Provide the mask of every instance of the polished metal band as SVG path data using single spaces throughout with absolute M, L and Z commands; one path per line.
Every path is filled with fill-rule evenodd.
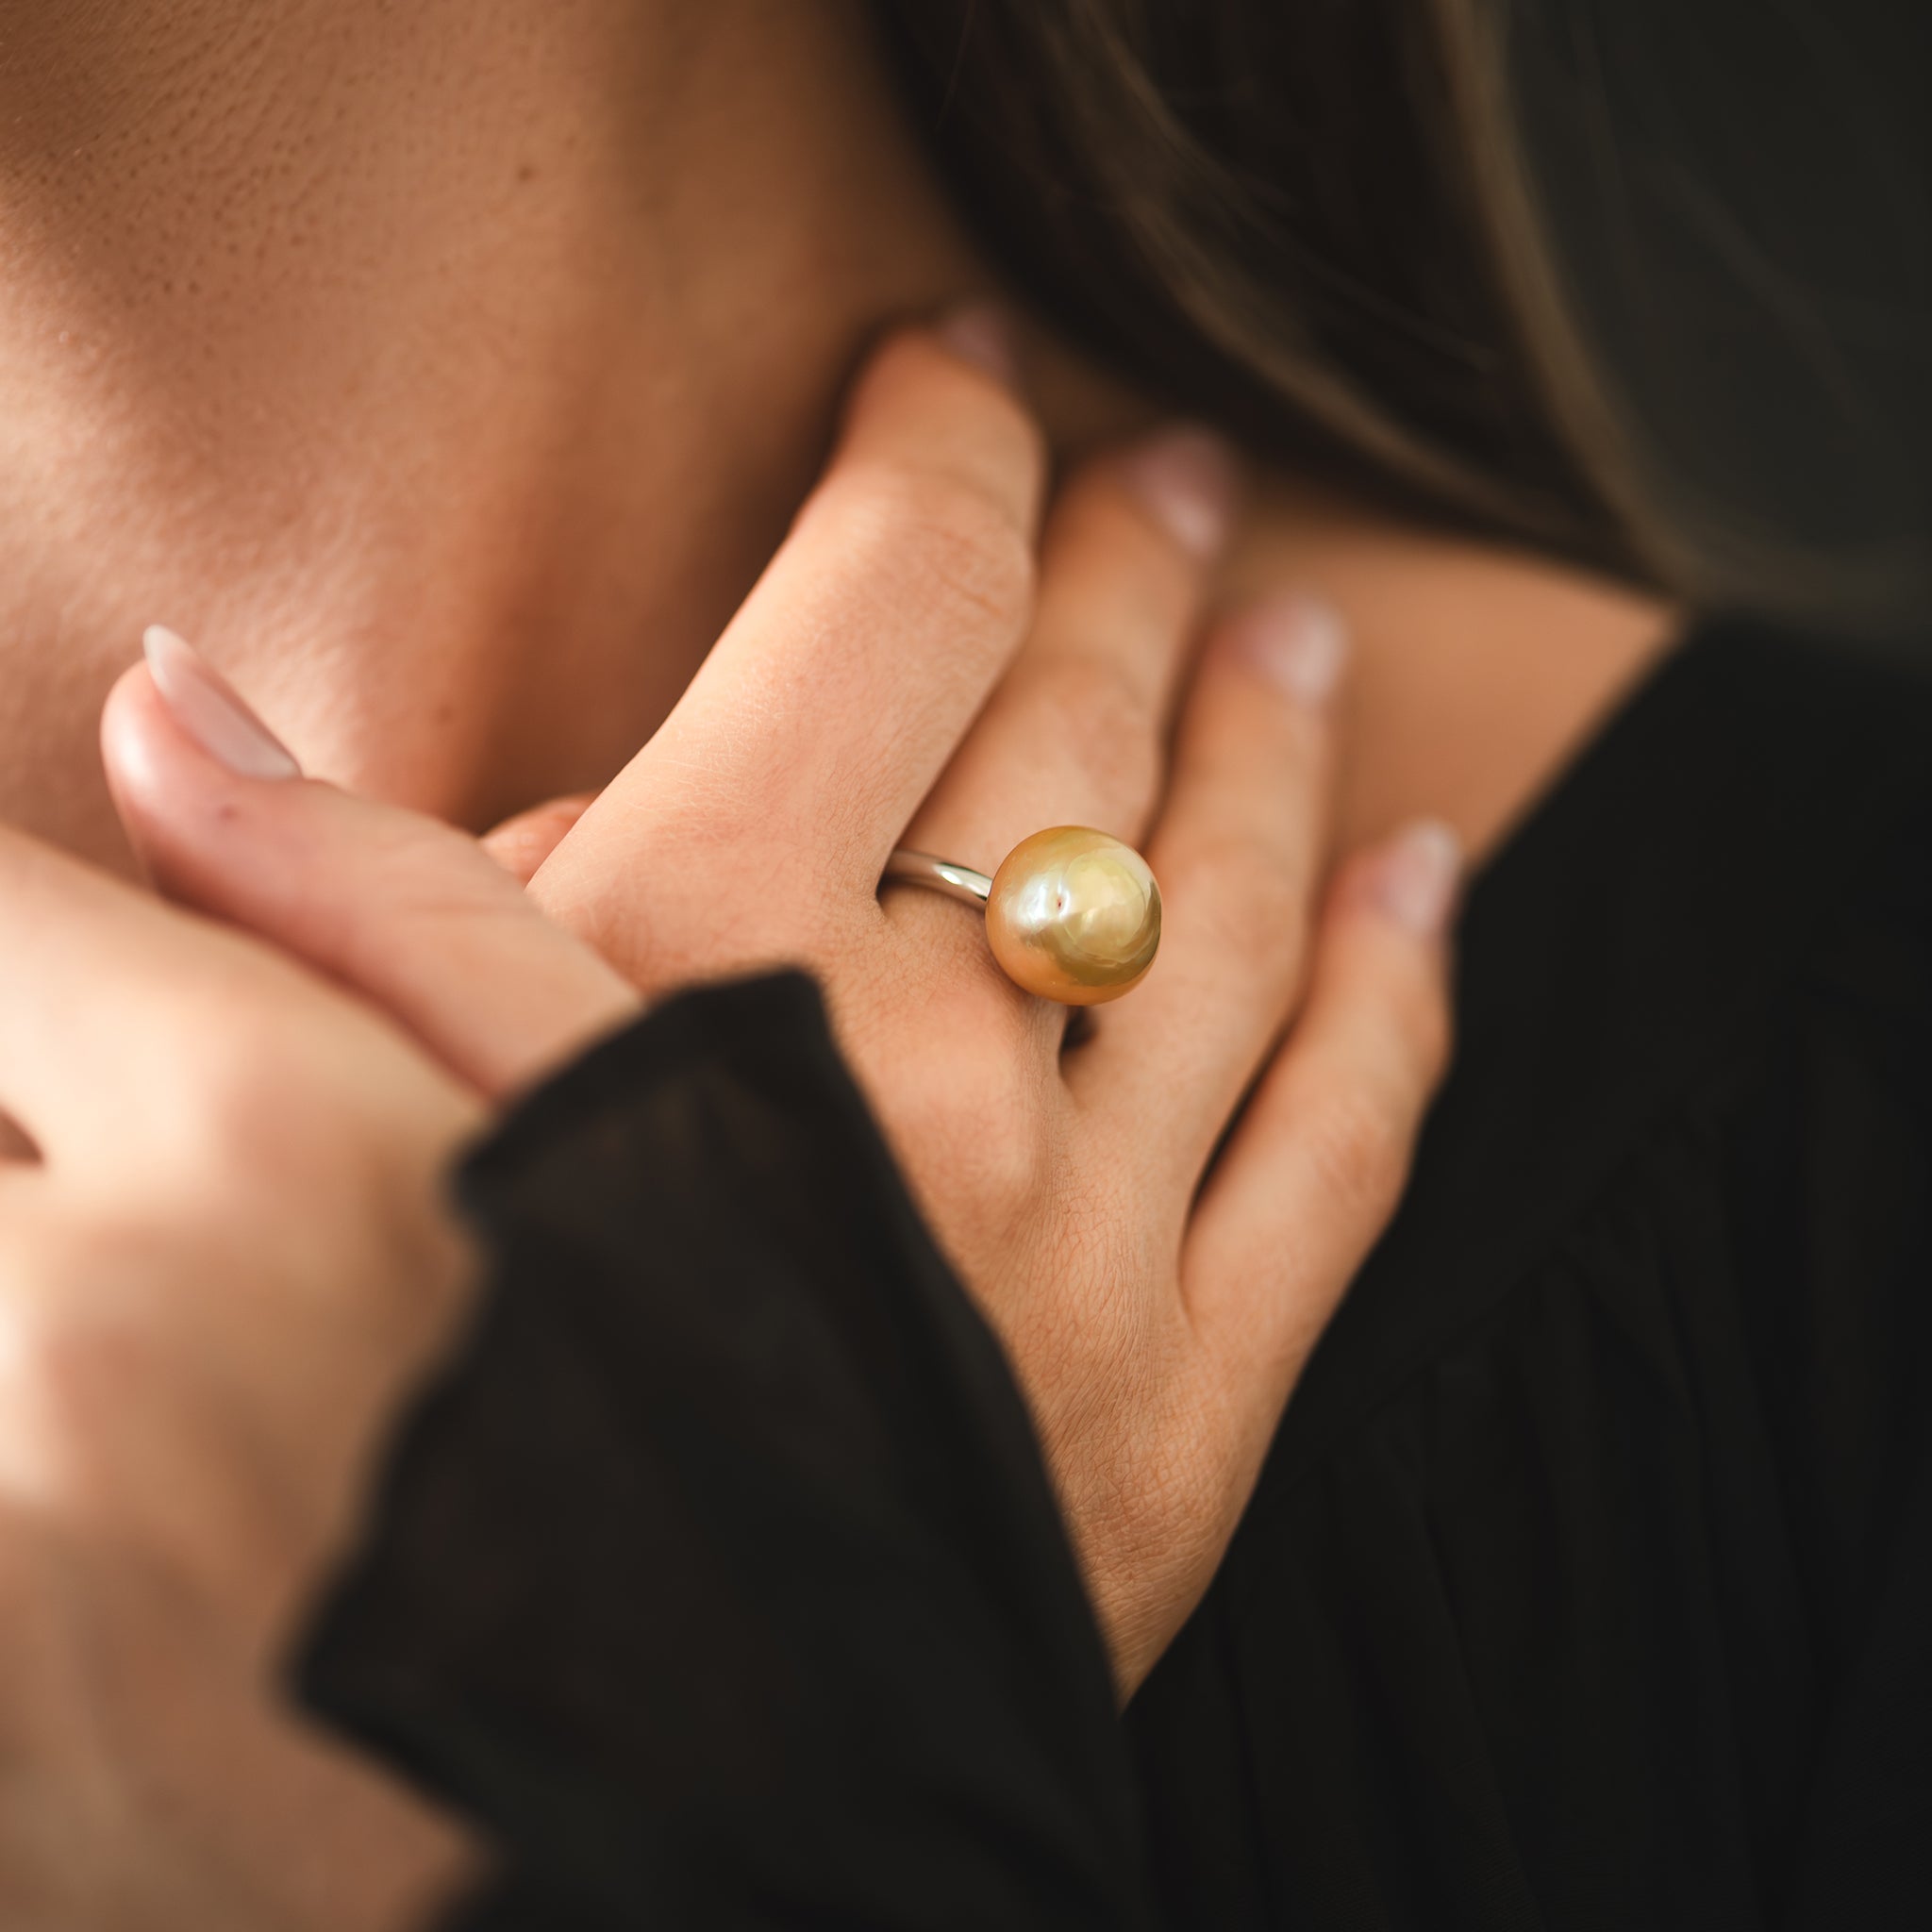
M 984 909 L 991 893 L 991 878 L 970 868 L 930 855 L 901 848 L 892 852 L 886 864 L 883 877 L 922 886 Z
M 881 880 L 916 885 L 982 910 L 988 945 L 1002 970 L 1024 991 L 1065 1006 L 1090 1006 L 1118 998 L 1143 978 L 1158 948 L 1161 918 L 1158 888 L 1143 858 L 1121 841 L 1091 827 L 1055 825 L 1022 840 L 991 876 L 935 855 L 901 848 L 891 853 Z

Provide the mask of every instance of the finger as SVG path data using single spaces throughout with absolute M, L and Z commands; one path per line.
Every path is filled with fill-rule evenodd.
M 151 633 L 151 664 L 129 671 L 111 692 L 103 717 L 103 747 L 109 785 L 134 844 L 169 897 L 257 933 L 366 997 L 415 1034 L 451 1071 L 491 1096 L 525 1084 L 636 1011 L 636 992 L 591 951 L 546 920 L 516 883 L 465 835 L 430 819 L 273 771 L 273 762 L 248 734 L 261 728 L 237 696 L 178 638 Z
M 904 838 L 907 844 L 991 873 L 1023 837 L 1059 824 L 1091 825 L 1138 844 L 1158 794 L 1170 712 L 1195 632 L 1211 563 L 1229 534 L 1237 491 L 1235 460 L 1215 437 L 1184 428 L 1089 466 L 1069 485 L 1050 514 L 1042 550 L 1038 608 L 1028 639 Z
M 69 1152 L 97 1158 L 157 1124 L 131 1097 L 172 1089 L 169 1080 L 150 1077 L 158 1065 L 171 1074 L 175 1027 L 169 1011 L 183 988 L 215 1008 L 233 1001 L 250 975 L 241 942 L 205 930 L 143 892 L 9 828 L 0 826 L 0 929 L 8 935 L 0 961 L 0 1112 L 12 1122 L 9 1155 L 25 1141 L 40 1158 L 58 1164 Z
M 37 1157 L 58 1169 L 74 1157 L 133 1186 L 154 1171 L 153 1157 L 185 1139 L 208 1041 L 236 1035 L 239 1020 L 287 995 L 296 971 L 263 948 L 210 925 L 24 834 L 0 825 L 0 929 L 9 936 L 0 958 L 0 1110 Z M 18 1163 L 5 1171 L 8 1184 L 25 1178 Z
M 593 792 L 557 798 L 508 819 L 484 835 L 480 841 L 483 850 L 523 886 L 527 884 L 593 801 Z
M 728 858 L 748 896 L 777 881 L 758 923 L 759 942 L 783 953 L 787 920 L 804 931 L 842 895 L 871 900 L 886 858 L 1020 641 L 1031 613 L 1034 537 L 1045 467 L 1041 436 L 1010 390 L 925 331 L 894 336 L 859 378 L 834 458 L 783 546 L 662 728 L 585 814 L 532 881 L 543 905 L 625 958 L 649 908 L 663 908 L 659 930 L 717 929 L 716 862 L 667 864 L 660 855 L 701 849 Z M 660 973 L 679 974 L 682 960 L 652 960 Z
M 1345 652 L 1340 622 L 1324 605 L 1296 596 L 1254 607 L 1231 618 L 1213 638 L 1184 707 L 1168 798 L 1147 854 L 1163 897 L 1162 951 L 1143 985 L 1100 1016 L 1090 1043 L 1068 1071 L 1076 1094 L 1097 1119 L 1116 1123 L 1141 1144 L 1154 1135 L 1156 1161 L 1191 1191 L 1245 1091 L 1272 1052 L 1300 992 L 1314 897 L 1324 862 L 1334 761 L 1332 699 Z
M 1447 1062 L 1451 1027 L 1445 929 L 1456 891 L 1458 845 L 1447 826 L 1424 821 L 1345 867 L 1331 892 L 1314 959 L 1308 998 L 1290 1039 L 1263 1078 L 1199 1201 L 1183 1254 L 1183 1288 L 1197 1334 L 1219 1369 L 1253 1463 L 1257 1463 L 1300 1369 L 1400 1200 L 1420 1124 Z

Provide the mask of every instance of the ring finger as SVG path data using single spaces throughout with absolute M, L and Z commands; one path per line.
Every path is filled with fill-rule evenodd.
M 1331 696 L 1343 663 L 1344 635 L 1332 610 L 1309 599 L 1291 597 L 1256 606 L 1224 622 L 1210 643 L 1183 709 L 1169 795 L 1148 852 L 1166 902 L 1159 966 L 1130 998 L 1106 1013 L 1077 1072 L 1076 1091 L 1109 1120 L 1129 1121 L 1161 1138 L 1161 1165 L 1194 1182 L 1291 1016 L 1301 988 L 1314 898 L 1324 867 L 1334 758 Z

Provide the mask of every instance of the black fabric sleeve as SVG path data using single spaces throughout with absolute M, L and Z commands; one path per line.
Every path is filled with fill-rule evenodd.
M 459 1195 L 491 1256 L 492 1284 L 464 1347 L 405 1425 L 388 1466 L 366 1540 L 303 1646 L 299 1678 L 308 1706 L 476 1822 L 501 1855 L 500 1878 L 451 1923 L 472 1932 L 645 1926 L 1130 1927 L 1148 1924 L 1133 1790 L 1102 1651 L 1024 1407 L 996 1346 L 934 1247 L 834 1046 L 813 985 L 789 974 L 680 995 L 528 1099 L 461 1172 Z

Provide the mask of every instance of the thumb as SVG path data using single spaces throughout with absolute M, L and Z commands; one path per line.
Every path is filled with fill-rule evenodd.
M 109 695 L 102 720 L 103 755 L 109 787 L 131 841 L 165 896 L 261 936 L 385 1010 L 457 1074 L 491 1097 L 524 1085 L 638 1011 L 637 991 L 594 952 L 544 917 L 516 880 L 466 834 L 424 815 L 356 796 L 302 775 L 295 760 L 219 675 L 181 639 L 156 627 L 145 638 L 146 662 L 126 672 Z

